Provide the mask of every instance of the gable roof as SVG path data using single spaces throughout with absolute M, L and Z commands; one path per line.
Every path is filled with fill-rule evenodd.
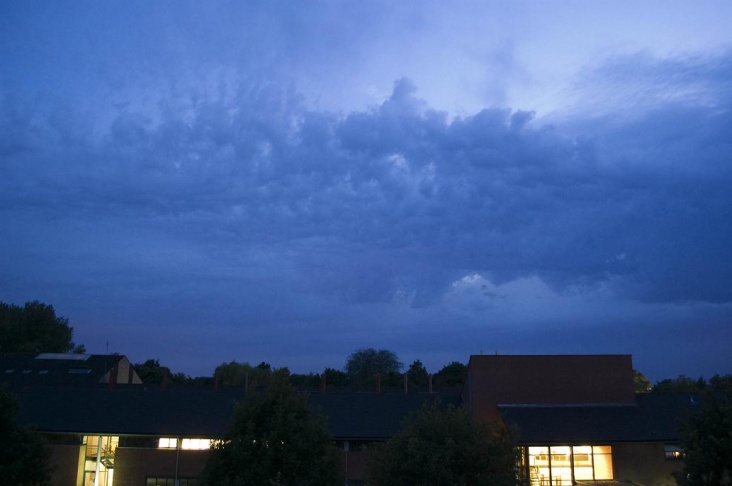
M 66 354 L 56 353 L 10 353 L 0 355 L 0 381 L 6 383 L 12 387 L 44 385 L 49 386 L 92 386 L 106 381 L 106 374 L 122 362 L 129 364 L 127 358 L 121 355 Z

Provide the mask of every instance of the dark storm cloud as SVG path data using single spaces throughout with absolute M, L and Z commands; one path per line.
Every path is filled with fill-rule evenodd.
M 8 212 L 38 205 L 38 210 L 73 218 L 135 217 L 210 246 L 270 245 L 269 252 L 285 253 L 299 265 L 321 267 L 324 280 L 306 272 L 298 277 L 340 293 L 349 301 L 391 300 L 401 284 L 439 299 L 435 289 L 443 289 L 466 272 L 484 273 L 497 282 L 535 275 L 560 289 L 609 282 L 625 297 L 648 300 L 729 302 L 732 297 L 732 259 L 728 258 L 732 241 L 730 188 L 729 95 L 718 82 L 710 106 L 690 106 L 674 99 L 634 113 L 618 127 L 612 116 L 594 121 L 591 135 L 565 136 L 558 129 L 531 123 L 531 113 L 489 108 L 473 115 L 452 119 L 421 101 L 411 80 L 397 80 L 391 97 L 372 109 L 343 116 L 307 109 L 293 87 L 241 85 L 234 96 L 190 102 L 188 118 L 163 112 L 157 122 L 133 113 L 120 113 L 98 140 L 55 119 L 56 107 L 44 119 L 6 101 L 1 122 L 6 172 L 3 205 Z M 707 79 L 720 80 L 729 69 L 728 53 L 705 66 Z M 435 268 L 428 283 L 417 277 L 428 264 Z M 686 71 L 677 59 L 671 72 Z
M 265 360 L 297 367 L 339 366 L 350 350 L 365 346 L 386 347 L 436 365 L 499 346 L 503 352 L 634 352 L 668 324 L 682 340 L 690 340 L 689 323 L 728 339 L 732 278 L 732 176 L 730 54 L 726 49 L 704 56 L 661 57 L 646 53 L 618 56 L 584 70 L 567 96 L 568 108 L 551 119 L 531 110 L 494 107 L 455 114 L 423 95 L 424 85 L 435 90 L 435 78 L 413 75 L 396 80 L 390 93 L 365 96 L 381 87 L 370 78 L 400 70 L 409 58 L 449 60 L 451 50 L 437 50 L 438 39 L 422 38 L 428 56 L 408 36 L 438 26 L 432 10 L 412 14 L 400 7 L 324 3 L 305 10 L 282 3 L 220 7 L 184 3 L 174 10 L 124 6 L 6 8 L 1 49 L 8 66 L 0 77 L 0 217 L 4 232 L 0 242 L 0 301 L 48 300 L 73 321 L 81 342 L 117 342 L 137 360 L 153 356 L 182 368 L 188 356 L 160 354 L 161 342 L 207 362 L 194 372 L 206 372 L 223 359 Z M 521 44 L 500 38 L 499 47 L 470 50 L 476 60 L 501 55 L 499 71 L 529 77 L 521 63 Z M 509 97 L 510 86 L 496 75 L 480 89 Z M 452 75 L 470 77 L 470 63 L 461 58 Z M 706 369 L 721 369 L 729 362 L 713 349 L 716 361 Z M 443 30 L 463 25 L 457 15 Z M 663 349 L 673 351 L 680 341 L 668 340 Z M 449 46 L 474 44 L 451 38 Z

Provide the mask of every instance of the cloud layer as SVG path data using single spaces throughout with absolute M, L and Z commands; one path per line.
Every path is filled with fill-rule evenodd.
M 352 349 L 373 344 L 437 365 L 478 352 L 633 352 L 650 368 L 674 372 L 657 364 L 659 355 L 645 351 L 651 336 L 672 328 L 674 344 L 656 343 L 662 351 L 684 346 L 694 326 L 727 342 L 732 335 L 732 172 L 732 50 L 665 55 L 640 50 L 618 53 L 585 65 L 562 90 L 563 109 L 544 114 L 499 106 L 453 111 L 436 108 L 413 76 L 391 78 L 391 93 L 355 82 L 349 66 L 369 66 L 377 51 L 370 43 L 374 28 L 352 22 L 357 11 L 317 7 L 310 17 L 250 7 L 235 8 L 228 25 L 218 11 L 187 6 L 168 19 L 160 11 L 143 21 L 133 9 L 120 16 L 120 31 L 63 29 L 43 8 L 27 18 L 9 8 L 15 33 L 3 34 L 3 52 L 20 45 L 3 77 L 0 104 L 0 217 L 4 235 L 0 242 L 0 297 L 8 301 L 47 300 L 77 325 L 77 340 L 98 346 L 109 340 L 124 353 L 154 353 L 197 374 L 224 360 L 270 361 L 306 370 L 339 365 Z M 436 23 L 430 9 L 415 15 L 397 8 L 400 29 L 388 20 L 376 24 L 403 37 Z M 499 38 L 494 64 L 513 82 L 530 79 Z M 703 365 L 677 372 L 723 371 L 729 359 L 711 352 Z M 98 22 L 104 11 L 63 11 L 77 25 L 89 14 Z M 195 22 L 192 12 L 224 22 L 217 31 Z M 491 84 L 492 100 L 507 100 L 513 87 Z M 431 93 L 441 92 L 438 84 L 415 71 Z M 39 26 L 54 27 L 37 40 L 29 33 Z M 323 39 L 313 25 L 333 27 Z M 182 348 L 201 365 L 186 364 Z M 240 35 L 236 21 L 249 27 Z M 463 77 L 474 74 L 466 63 Z

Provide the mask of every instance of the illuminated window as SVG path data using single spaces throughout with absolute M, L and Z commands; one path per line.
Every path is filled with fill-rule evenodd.
M 158 442 L 158 448 L 163 449 L 176 449 L 177 447 L 177 438 L 160 438 Z
M 181 449 L 186 450 L 207 450 L 211 448 L 211 439 L 189 438 L 183 438 L 181 444 Z
M 181 450 L 207 450 L 211 448 L 212 443 L 212 439 L 204 438 L 182 438 L 180 442 Z M 176 449 L 178 445 L 178 438 L 160 438 L 158 441 L 158 448 L 163 449 Z
M 570 485 L 579 480 L 598 480 L 613 479 L 611 446 L 560 446 L 528 447 L 528 468 L 531 486 L 545 486 Z
M 668 460 L 678 460 L 683 459 L 684 454 L 682 449 L 680 447 L 673 445 L 664 445 L 665 459 Z

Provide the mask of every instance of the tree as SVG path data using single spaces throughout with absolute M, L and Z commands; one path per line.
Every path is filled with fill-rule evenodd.
M 181 384 L 190 384 L 195 380 L 183 373 L 172 373 L 168 367 L 161 365 L 157 359 L 149 359 L 144 362 L 133 364 L 133 368 L 140 378 L 143 383 L 148 384 L 161 384 L 163 381 L 163 376 L 166 376 L 166 380 L 170 383 Z
M 398 384 L 399 380 L 398 376 L 403 366 L 394 352 L 386 350 L 378 350 L 371 348 L 363 348 L 357 350 L 348 357 L 345 370 L 353 384 L 360 385 L 370 385 L 374 383 L 377 374 L 381 375 L 382 382 L 387 381 L 391 384 Z
M 634 389 L 635 393 L 645 393 L 650 392 L 653 388 L 653 386 L 646 376 L 642 373 L 634 369 L 633 368 L 634 382 Z
M 248 394 L 247 398 L 236 407 L 232 427 L 224 439 L 213 448 L 203 474 L 205 484 L 218 486 L 271 485 L 325 486 L 342 484 L 339 459 L 323 417 L 315 415 L 308 405 L 304 396 L 297 395 L 291 384 L 286 370 L 275 370 L 265 392 Z
M 682 426 L 682 439 L 680 444 L 684 452 L 684 467 L 676 476 L 678 484 L 688 486 L 719 486 L 732 485 L 732 375 L 717 376 L 710 379 L 700 398 L 701 410 L 687 418 Z
M 467 366 L 457 361 L 454 361 L 445 366 L 435 374 L 434 379 L 435 385 L 446 387 L 462 387 L 467 373 Z
M 50 484 L 50 468 L 48 464 L 48 452 L 37 434 L 19 425 L 17 421 L 18 404 L 12 396 L 4 387 L 0 387 L 0 484 L 6 485 L 29 486 L 38 486 Z
M 247 387 L 252 390 L 257 389 L 263 389 L 268 385 L 271 373 L 271 367 L 268 363 L 262 362 L 255 367 L 245 362 L 240 363 L 233 360 L 228 363 L 223 363 L 216 368 L 215 371 L 221 385 Z
M 501 425 L 489 425 L 476 419 L 463 409 L 452 406 L 443 409 L 437 404 L 426 405 L 419 411 L 410 415 L 400 433 L 379 447 L 375 448 L 371 454 L 367 474 L 369 482 L 377 486 L 428 485 L 515 486 L 519 484 L 517 477 L 517 451 L 514 432 Z
M 83 353 L 85 350 L 83 345 L 77 346 L 72 342 L 73 328 L 69 326 L 68 321 L 65 317 L 56 316 L 53 306 L 44 304 L 38 301 L 27 302 L 23 307 L 12 304 L 6 304 L 0 301 L 0 352 L 37 352 L 64 353 L 72 351 Z
M 407 372 L 409 386 L 416 389 L 422 389 L 426 388 L 428 380 L 428 373 L 426 369 L 420 360 L 415 360 L 410 366 Z
M 674 379 L 665 379 L 658 382 L 654 385 L 652 391 L 656 393 L 699 393 L 706 387 L 706 381 L 701 377 L 696 380 L 685 375 L 681 375 Z

